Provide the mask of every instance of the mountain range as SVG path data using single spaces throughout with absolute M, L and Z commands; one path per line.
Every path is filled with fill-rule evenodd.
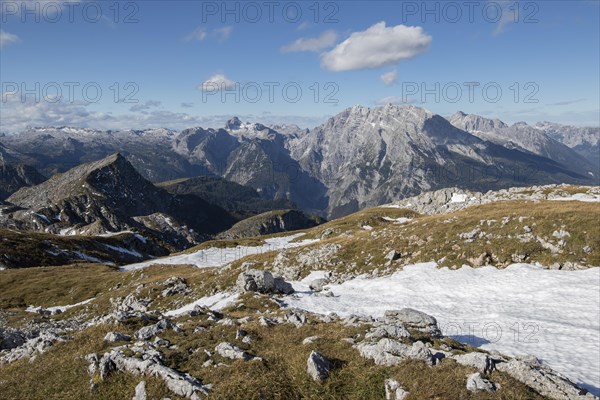
M 0 152 L 12 163 L 28 164 L 47 176 L 120 152 L 145 179 L 156 182 L 201 176 L 220 178 L 251 188 L 263 199 L 292 203 L 301 209 L 330 218 L 344 215 L 371 206 L 387 203 L 425 191 L 455 186 L 479 191 L 507 187 L 554 183 L 597 184 L 600 169 L 593 150 L 598 144 L 600 132 L 599 128 L 580 128 L 544 123 L 532 126 L 520 122 L 510 126 L 501 121 L 458 112 L 447 119 L 415 106 L 397 106 L 389 104 L 378 108 L 355 106 L 347 109 L 312 130 L 305 130 L 293 125 L 268 127 L 259 123 L 245 123 L 234 117 L 221 129 L 192 128 L 177 132 L 165 129 L 110 131 L 64 127 L 54 128 L 30 128 L 16 135 L 0 136 Z

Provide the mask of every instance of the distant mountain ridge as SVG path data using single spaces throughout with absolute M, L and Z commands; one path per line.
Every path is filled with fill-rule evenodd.
M 127 159 L 118 153 L 101 160 L 81 165 L 72 169 L 65 173 L 55 175 L 46 181 L 36 186 L 22 188 L 5 200 L 15 206 L 4 210 L 0 217 L 0 225 L 9 228 L 25 229 L 64 234 L 98 234 L 130 230 L 148 230 L 165 241 L 181 247 L 201 241 L 204 237 L 224 230 L 231 226 L 236 220 L 220 207 L 210 204 L 195 196 L 185 195 L 173 195 L 162 189 L 156 187 L 140 175 Z
M 458 113 L 448 120 L 419 107 L 388 105 L 371 109 L 360 106 L 348 108 L 319 126 L 309 131 L 293 126 L 269 127 L 259 123 L 247 123 L 233 117 L 222 129 L 189 128 L 178 133 L 164 129 L 120 132 L 70 128 L 32 128 L 18 135 L 0 136 L 0 142 L 16 161 L 25 160 L 45 174 L 66 170 L 83 162 L 101 159 L 119 150 L 145 178 L 155 182 L 206 175 L 217 176 L 255 189 L 263 199 L 292 202 L 305 211 L 316 212 L 328 217 L 344 215 L 362 208 L 392 201 L 428 190 L 457 186 L 475 190 L 553 183 L 597 184 L 600 167 L 587 160 L 581 151 L 555 139 L 557 127 L 548 125 L 532 127 L 526 124 L 508 125 L 499 120 Z M 593 132 L 584 137 L 591 141 Z
M 584 175 L 595 172 L 597 168 L 588 160 L 583 157 L 573 149 L 548 135 L 544 130 L 527 124 L 523 122 L 516 123 L 510 126 L 497 119 L 490 119 L 476 115 L 457 112 L 448 119 L 453 125 L 478 137 L 509 148 L 514 148 L 548 158 L 568 166 L 574 171 Z

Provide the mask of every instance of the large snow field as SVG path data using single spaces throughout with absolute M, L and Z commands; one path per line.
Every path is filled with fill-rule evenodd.
M 320 274 L 315 272 L 301 282 L 291 282 L 298 292 L 285 298 L 288 306 L 324 314 L 334 312 L 341 316 L 353 314 L 381 317 L 385 310 L 410 307 L 435 316 L 444 334 L 486 350 L 497 350 L 510 356 L 532 354 L 556 370 L 598 395 L 600 384 L 600 267 L 579 271 L 546 270 L 529 264 L 514 264 L 503 270 L 492 267 L 474 268 L 466 267 L 456 270 L 438 269 L 435 262 L 406 266 L 404 270 L 387 277 L 375 278 L 359 277 L 341 284 L 328 286 L 336 297 L 317 296 L 308 289 L 308 283 Z

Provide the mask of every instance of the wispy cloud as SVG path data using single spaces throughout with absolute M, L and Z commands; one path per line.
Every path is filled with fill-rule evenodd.
M 144 103 L 140 104 L 137 104 L 131 107 L 130 110 L 132 112 L 145 112 L 151 109 L 152 108 L 158 107 L 162 104 L 160 101 L 150 100 L 149 100 Z
M 6 46 L 16 43 L 20 41 L 20 39 L 17 35 L 6 32 L 2 30 L 0 30 L 0 48 L 4 48 Z
M 189 42 L 190 41 L 202 41 L 206 39 L 208 35 L 208 34 L 204 28 L 200 27 L 199 27 L 185 36 L 184 40 Z
M 338 36 L 336 32 L 332 30 L 329 30 L 322 33 L 319 37 L 315 38 L 300 38 L 291 43 L 281 47 L 280 51 L 284 53 L 295 52 L 317 52 L 326 48 L 328 48 L 334 45 L 336 41 Z
M 587 100 L 588 99 L 582 98 L 580 99 L 564 101 L 557 102 L 553 103 L 545 104 L 548 106 L 562 106 L 574 104 L 583 102 Z
M 188 102 L 182 102 L 181 105 L 182 108 L 192 108 L 194 107 L 194 103 Z
M 198 27 L 194 30 L 184 37 L 184 40 L 189 42 L 196 41 L 201 42 L 211 37 L 215 39 L 220 42 L 223 42 L 230 38 L 233 31 L 233 27 L 229 26 L 218 28 L 209 31 L 202 27 Z
M 421 27 L 412 27 L 401 25 L 386 27 L 386 22 L 379 22 L 366 30 L 352 33 L 348 38 L 330 51 L 323 54 L 321 60 L 321 67 L 334 71 L 361 70 L 359 69 L 377 68 L 385 65 L 396 64 L 403 60 L 412 58 L 425 51 L 432 41 L 432 37 L 425 33 Z
M 398 78 L 398 74 L 397 70 L 394 70 L 380 75 L 380 78 L 382 81 L 386 86 L 390 86 L 396 83 Z
M 233 31 L 233 27 L 229 26 L 227 26 L 220 28 L 216 29 L 213 31 L 219 42 L 222 42 L 227 40 L 231 35 Z

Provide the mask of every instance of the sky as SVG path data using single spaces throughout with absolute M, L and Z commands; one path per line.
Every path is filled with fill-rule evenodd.
M 177 130 L 195 126 L 218 127 L 234 115 L 251 122 L 292 124 L 311 129 L 353 104 L 374 107 L 388 103 L 417 105 L 444 116 L 460 111 L 501 119 L 507 123 L 549 121 L 582 126 L 600 126 L 600 1 L 241 1 L 32 1 L 0 1 L 0 80 L 1 84 L 0 131 L 17 132 L 28 126 L 73 126 L 106 129 L 138 129 L 164 127 Z

